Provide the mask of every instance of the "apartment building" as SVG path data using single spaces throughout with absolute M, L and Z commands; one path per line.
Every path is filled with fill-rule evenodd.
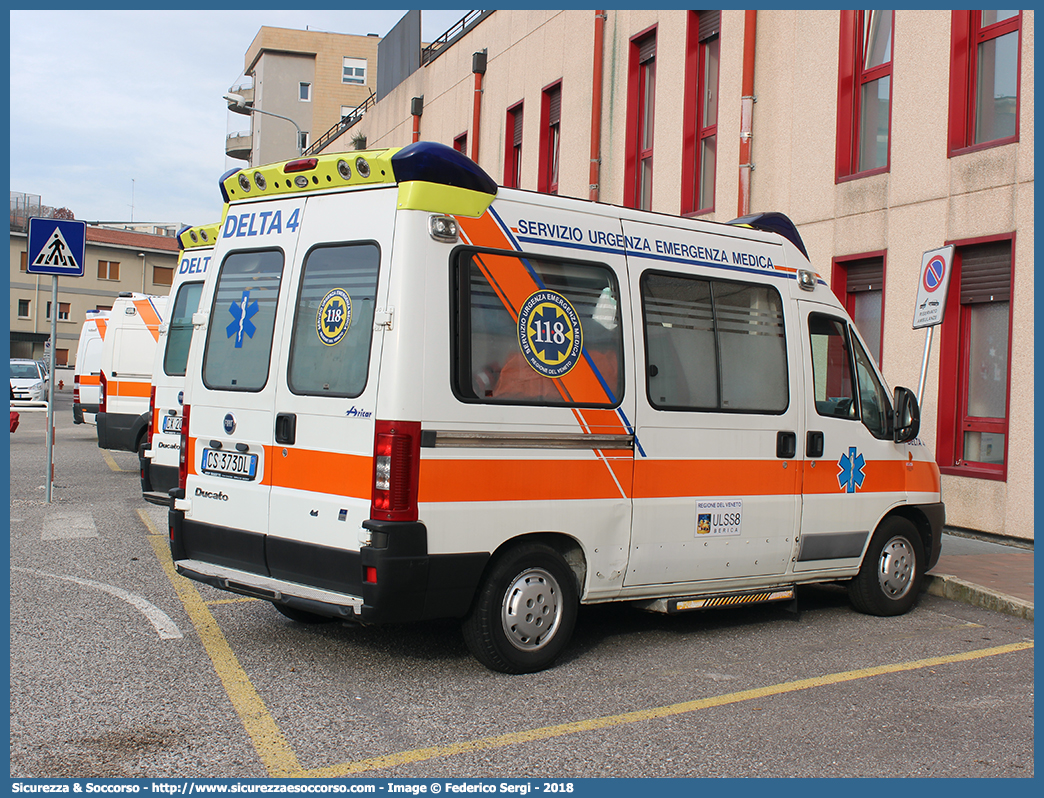
M 229 110 L 244 117 L 244 129 L 231 132 L 226 141 L 226 155 L 254 165 L 288 159 L 303 151 L 369 97 L 376 87 L 377 47 L 381 40 L 376 34 L 362 36 L 306 30 L 297 30 L 263 26 L 247 49 L 243 79 L 231 87 L 230 94 L 242 98 L 242 103 L 230 101 Z
M 431 139 L 457 147 L 505 185 L 720 221 L 770 209 L 788 214 L 801 230 L 813 264 L 851 311 L 891 384 L 919 389 L 927 330 L 911 328 L 923 253 L 949 244 L 955 247 L 945 322 L 934 330 L 923 386 L 921 437 L 937 454 L 950 526 L 1021 538 L 1033 539 L 1033 234 L 1034 60 L 1032 11 L 499 10 L 480 14 L 324 150 L 350 151 L 353 137 L 365 136 L 371 149 Z

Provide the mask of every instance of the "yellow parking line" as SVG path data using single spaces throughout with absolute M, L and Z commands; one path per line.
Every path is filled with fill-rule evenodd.
M 297 775 L 311 778 L 344 776 L 424 761 L 444 758 L 465 753 L 548 739 L 689 713 L 708 708 L 732 704 L 887 674 L 916 670 L 951 663 L 974 660 L 1033 648 L 1033 642 L 1025 642 L 902 663 L 891 664 L 816 677 L 665 706 L 522 731 L 481 739 L 406 751 L 343 764 L 303 771 Z
M 879 676 L 980 659 L 1035 648 L 1031 641 L 831 674 L 674 704 L 443 745 L 405 751 L 313 769 L 302 769 L 295 754 L 240 664 L 204 601 L 189 580 L 179 576 L 173 566 L 166 535 L 158 531 L 146 513 L 139 508 L 138 514 L 148 530 L 150 543 L 197 630 L 217 673 L 259 756 L 270 776 L 320 778 L 339 777 L 454 756 L 466 753 L 549 739 L 685 714 L 707 709 Z
M 103 458 L 112 471 L 117 472 L 122 472 L 123 470 L 116 463 L 110 452 L 106 450 L 102 450 L 102 454 Z
M 139 508 L 138 514 L 148 530 L 148 538 L 161 564 L 199 635 L 229 698 L 241 720 L 263 764 L 271 777 L 301 776 L 301 769 L 296 756 L 243 669 L 208 608 L 191 581 L 177 574 L 169 550 L 168 537 L 157 530 L 147 514 Z

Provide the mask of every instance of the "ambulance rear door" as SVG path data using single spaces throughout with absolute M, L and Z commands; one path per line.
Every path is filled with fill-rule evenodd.
M 391 257 L 397 197 L 396 187 L 308 197 L 298 239 L 296 260 L 291 279 L 284 285 L 286 316 L 281 346 L 273 353 L 271 382 L 276 390 L 272 424 L 273 444 L 268 472 L 271 479 L 267 560 L 272 577 L 355 594 L 360 588 L 358 560 L 350 560 L 349 551 L 357 553 L 362 522 L 369 517 L 373 472 L 373 452 L 382 333 L 375 331 L 375 309 L 383 306 Z
M 767 241 L 625 222 L 631 289 L 636 305 L 637 387 L 634 521 L 625 587 L 668 585 L 714 581 L 727 590 L 785 573 L 791 560 L 800 509 L 800 473 L 797 444 L 802 438 L 802 372 L 796 315 L 787 284 L 794 273 L 782 271 L 783 247 Z
M 288 335 L 285 314 L 287 287 L 305 208 L 304 198 L 292 198 L 231 206 L 223 224 L 210 270 L 218 273 L 206 281 L 200 308 L 209 314 L 202 354 L 197 354 L 199 331 L 193 332 L 186 389 L 189 436 L 186 499 L 191 503 L 185 519 L 208 525 L 206 535 L 185 534 L 186 556 L 262 574 L 266 572 L 263 537 L 268 533 L 278 373 L 275 365 Z

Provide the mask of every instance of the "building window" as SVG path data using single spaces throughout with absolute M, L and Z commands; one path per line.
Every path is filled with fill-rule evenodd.
M 655 100 L 655 73 L 656 33 L 655 28 L 650 32 L 643 32 L 630 41 L 629 80 L 627 117 L 624 206 L 642 209 L 652 209 L 653 131 Z
M 366 85 L 366 73 L 367 63 L 366 59 L 344 57 L 343 62 L 342 83 L 347 84 Z
M 836 179 L 887 171 L 889 166 L 890 115 L 891 96 L 893 11 L 849 10 L 841 12 L 836 160 Z
M 27 273 L 27 252 L 20 252 L 20 263 L 19 270 L 23 273 Z
M 310 135 L 308 131 L 298 131 L 298 145 L 299 151 L 303 153 L 310 145 Z
M 1021 12 L 1014 10 L 952 11 L 949 131 L 949 155 L 968 148 L 1010 143 L 1018 140 L 1019 130 L 1018 124 L 1021 41 Z
M 466 132 L 454 138 L 453 144 L 453 148 L 459 152 L 466 155 L 467 153 L 467 134 Z
M 119 281 L 119 262 L 98 260 L 98 279 Z
M 957 245 L 947 301 L 947 314 L 941 328 L 937 459 L 943 473 L 1001 480 L 1006 478 L 1010 373 L 1011 302 L 1013 266 L 1013 238 L 1007 238 Z
M 173 268 L 154 266 L 153 280 L 153 284 L 159 286 L 172 286 L 174 270 Z
M 560 138 L 561 94 L 561 80 L 542 91 L 541 118 L 541 131 L 538 170 L 538 191 L 558 195 Z
M 299 82 L 299 100 L 305 102 L 311 102 L 311 84 L 307 82 Z
M 720 11 L 689 11 L 687 51 L 686 55 L 683 135 L 682 214 L 691 214 L 713 211 L 716 165 L 716 127 L 717 121 L 720 42 Z
M 505 136 L 505 165 L 503 186 L 511 188 L 519 188 L 521 181 L 521 161 L 523 117 L 523 104 L 520 102 L 508 109 Z
M 860 333 L 870 354 L 880 367 L 881 363 L 883 328 L 883 290 L 885 266 L 884 252 L 834 259 L 831 283 L 834 293 L 845 307 Z
M 69 321 L 70 303 L 64 302 L 58 302 L 58 316 L 57 320 L 62 321 Z M 46 319 L 51 320 L 51 312 L 52 304 L 49 300 L 46 304 Z
M 31 301 L 27 299 L 18 299 L 18 308 L 17 315 L 19 319 L 29 319 L 30 317 Z

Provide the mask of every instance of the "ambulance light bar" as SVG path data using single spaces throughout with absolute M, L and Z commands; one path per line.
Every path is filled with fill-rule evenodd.
M 497 192 L 497 183 L 476 164 L 461 153 L 445 145 L 433 142 L 417 142 L 402 148 L 381 149 L 349 153 L 334 153 L 227 172 L 219 181 L 224 202 L 341 187 L 420 182 L 471 190 L 492 196 Z

